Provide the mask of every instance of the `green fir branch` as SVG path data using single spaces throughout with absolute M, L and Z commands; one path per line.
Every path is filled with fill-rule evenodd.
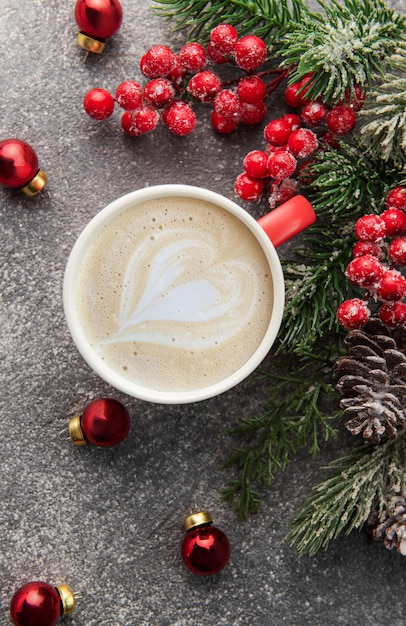
M 363 125 L 360 130 L 361 141 L 368 155 L 379 155 L 382 160 L 386 162 L 392 160 L 394 164 L 405 172 L 406 164 L 406 46 L 404 46 L 388 61 L 392 70 L 384 75 L 381 83 L 374 89 L 370 93 L 366 104 L 360 115 Z
M 377 446 L 363 444 L 352 449 L 346 456 L 332 462 L 328 467 L 330 476 L 312 489 L 312 494 L 292 520 L 292 525 L 286 537 L 291 546 L 296 547 L 300 555 L 313 556 L 318 550 L 327 548 L 331 540 L 335 539 L 343 533 L 347 535 L 355 529 L 361 529 L 367 520 L 373 508 L 377 509 L 378 514 L 387 509 L 391 497 L 399 491 L 399 486 L 405 485 L 406 475 L 406 439 L 404 435 L 396 440 Z
M 336 103 L 345 98 L 346 93 L 353 93 L 354 86 L 358 85 L 366 91 L 371 88 L 375 79 L 384 73 L 387 57 L 392 54 L 405 38 L 406 21 L 404 16 L 391 9 L 381 0 L 345 0 L 341 3 L 336 0 L 327 3 L 317 0 L 324 12 L 310 16 L 305 14 L 302 19 L 291 31 L 286 33 L 282 46 L 279 52 L 284 59 L 283 66 L 288 67 L 296 66 L 290 75 L 290 82 L 296 82 L 311 73 L 306 95 L 313 100 L 322 97 L 324 102 Z
M 331 363 L 327 364 L 331 347 L 327 345 L 325 353 L 317 360 L 314 355 L 308 355 L 299 361 L 295 358 L 294 363 L 283 361 L 275 357 L 273 368 L 262 373 L 259 380 L 271 383 L 268 408 L 262 416 L 248 419 L 240 419 L 238 425 L 226 431 L 227 435 L 240 437 L 243 441 L 245 446 L 232 448 L 232 453 L 225 467 L 234 467 L 239 474 L 239 478 L 230 480 L 223 492 L 224 499 L 233 507 L 240 519 L 246 519 L 249 513 L 257 512 L 260 505 L 259 494 L 252 485 L 268 486 L 278 471 L 284 471 L 298 449 L 307 448 L 313 459 L 320 450 L 321 440 L 325 441 L 337 433 L 332 423 L 338 414 L 332 416 L 323 410 L 322 405 L 334 392 L 328 379 L 331 369 Z
M 232 25 L 237 29 L 240 36 L 254 32 L 271 46 L 280 39 L 295 24 L 299 23 L 303 18 L 304 14 L 311 15 L 305 3 L 301 0 L 219 0 L 211 3 L 206 0 L 154 0 L 158 6 L 154 9 L 162 16 L 168 20 L 175 20 L 177 24 L 176 30 L 186 29 L 188 38 L 196 38 L 203 42 L 208 41 L 210 31 L 216 26 L 222 23 L 227 23 Z

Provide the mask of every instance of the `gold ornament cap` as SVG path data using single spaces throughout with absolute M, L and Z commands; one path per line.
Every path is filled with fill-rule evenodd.
M 87 443 L 81 427 L 81 415 L 76 415 L 70 419 L 68 425 L 69 435 L 73 442 L 77 445 L 86 445 Z
M 194 513 L 184 518 L 184 527 L 186 531 L 188 531 L 196 527 L 204 524 L 208 524 L 213 522 L 211 515 L 205 511 Z
M 77 38 L 76 40 L 78 45 L 88 52 L 91 52 L 97 54 L 101 54 L 104 50 L 105 46 L 105 42 L 91 37 L 80 31 L 77 34 Z
M 75 601 L 73 593 L 70 587 L 66 583 L 56 587 L 57 590 L 61 598 L 62 610 L 62 616 L 68 615 L 72 613 L 75 607 Z
M 37 173 L 31 181 L 26 185 L 22 189 L 25 194 L 29 196 L 34 196 L 42 190 L 46 183 L 48 179 L 47 174 L 43 170 L 39 169 Z

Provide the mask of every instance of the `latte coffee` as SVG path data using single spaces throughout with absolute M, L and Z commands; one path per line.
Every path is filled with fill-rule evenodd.
M 99 359 L 119 376 L 138 385 L 161 392 L 186 392 L 208 387 L 224 380 L 242 367 L 258 349 L 268 329 L 274 305 L 274 288 L 270 261 L 254 234 L 238 217 L 215 203 L 203 199 L 178 195 L 145 199 L 124 210 L 105 223 L 90 243 L 84 254 L 76 280 L 74 306 L 84 336 Z

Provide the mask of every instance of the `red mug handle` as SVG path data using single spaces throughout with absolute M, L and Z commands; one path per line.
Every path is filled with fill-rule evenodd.
M 307 199 L 300 195 L 296 195 L 289 200 L 259 219 L 258 222 L 271 240 L 275 248 L 279 246 L 315 222 L 316 216 L 314 209 Z

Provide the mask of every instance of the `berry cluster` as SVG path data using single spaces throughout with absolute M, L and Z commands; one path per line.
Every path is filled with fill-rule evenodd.
M 352 131 L 357 121 L 356 111 L 361 109 L 366 96 L 356 86 L 352 95 L 348 94 L 345 103 L 330 107 L 318 101 L 312 101 L 307 96 L 312 80 L 312 75 L 308 75 L 300 81 L 289 85 L 284 92 L 285 103 L 296 112 L 287 114 L 268 123 L 264 130 L 264 135 L 267 145 L 264 150 L 254 150 L 247 154 L 243 162 L 244 172 L 237 177 L 235 184 L 235 191 L 244 201 L 260 201 L 267 184 L 270 184 L 269 204 L 272 208 L 297 193 L 297 182 L 291 177 L 300 172 L 308 159 L 312 157 L 320 145 L 327 144 L 333 147 L 337 147 L 337 136 L 346 134 Z
M 220 133 L 231 133 L 241 123 L 251 125 L 262 121 L 266 112 L 265 98 L 269 91 L 287 72 L 280 70 L 276 71 L 277 78 L 267 86 L 262 78 L 267 72 L 259 75 L 252 73 L 263 64 L 267 57 L 267 46 L 262 39 L 254 35 L 239 37 L 235 28 L 227 24 L 220 24 L 211 31 L 208 46 L 195 42 L 186 43 L 177 55 L 168 46 L 154 45 L 140 59 L 140 72 L 148 79 L 145 85 L 128 79 L 118 86 L 114 96 L 105 89 L 97 88 L 90 90 L 84 97 L 84 108 L 88 115 L 97 120 L 105 120 L 113 114 L 115 102 L 124 110 L 121 119 L 121 126 L 128 135 L 137 136 L 155 129 L 160 121 L 175 135 L 184 136 L 192 132 L 196 124 L 196 116 L 193 106 L 194 102 L 211 103 L 213 107 L 211 118 L 212 127 Z M 245 74 L 224 85 L 212 66 L 231 63 Z
M 385 209 L 382 213 L 365 215 L 356 222 L 354 230 L 357 241 L 353 249 L 353 257 L 346 270 L 346 276 L 352 283 L 365 290 L 365 298 L 354 298 L 343 302 L 338 309 L 337 318 L 340 324 L 348 330 L 359 328 L 366 324 L 371 315 L 370 300 L 379 304 L 379 317 L 390 328 L 404 325 L 406 321 L 406 303 L 403 301 L 406 295 L 406 279 L 398 268 L 406 268 L 406 188 L 401 186 L 391 189 L 385 199 Z

